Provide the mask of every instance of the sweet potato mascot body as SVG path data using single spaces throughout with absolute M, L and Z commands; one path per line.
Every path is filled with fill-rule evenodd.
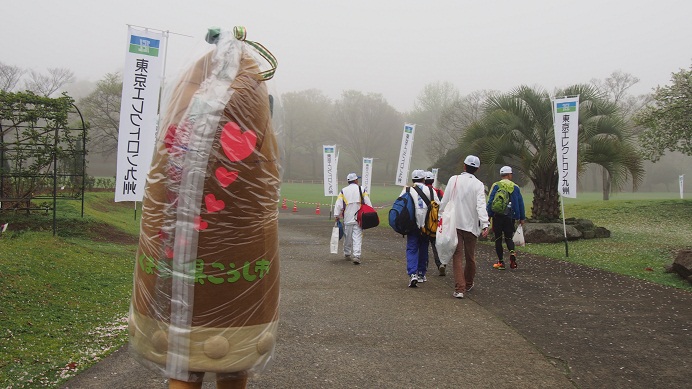
M 207 40 L 215 43 L 215 49 L 200 59 L 181 77 L 164 108 L 154 157 L 145 189 L 139 247 L 136 258 L 133 294 L 129 319 L 130 347 L 136 358 L 169 378 L 170 388 L 200 388 L 203 379 L 216 380 L 219 388 L 244 387 L 247 375 L 262 370 L 273 355 L 278 324 L 279 278 L 278 235 L 278 191 L 280 182 L 277 144 L 271 124 L 270 100 L 264 80 L 272 77 L 276 62 L 260 44 L 245 41 L 244 28 L 237 28 L 232 32 L 210 30 Z M 255 58 L 257 53 L 274 61 L 272 71 L 261 71 Z

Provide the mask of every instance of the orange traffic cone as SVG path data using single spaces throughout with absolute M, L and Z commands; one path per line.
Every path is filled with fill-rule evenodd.
M 294 202 L 293 208 L 292 212 L 298 212 L 297 205 L 295 201 Z
M 281 208 L 285 210 L 287 209 L 286 200 L 287 202 L 286 198 L 284 198 L 282 203 L 282 207 Z
M 319 204 L 318 202 L 315 212 L 316 215 L 320 215 L 320 209 Z

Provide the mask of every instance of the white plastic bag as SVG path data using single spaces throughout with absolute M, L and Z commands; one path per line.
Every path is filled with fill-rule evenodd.
M 525 246 L 525 240 L 523 230 L 523 226 L 520 224 L 516 230 L 513 236 L 513 240 L 516 246 Z
M 458 241 L 457 238 L 454 203 L 451 200 L 446 206 L 440 217 L 436 234 L 436 246 L 439 258 L 442 264 L 447 265 L 451 260 L 453 254 L 456 249 Z
M 332 230 L 330 245 L 330 253 L 333 254 L 337 254 L 338 252 L 339 240 L 339 226 L 335 225 Z

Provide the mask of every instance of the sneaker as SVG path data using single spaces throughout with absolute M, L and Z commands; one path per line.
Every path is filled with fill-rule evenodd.
M 417 287 L 418 279 L 417 275 L 415 274 L 411 274 L 410 277 L 409 285 L 408 286 L 412 288 L 415 287 Z
M 344 257 L 346 260 L 351 260 L 351 255 L 349 254 L 345 254 Z
M 445 276 L 446 274 L 446 266 L 447 265 L 443 264 L 438 267 L 439 275 L 440 276 Z
M 426 276 L 422 274 L 418 274 L 418 282 L 421 283 L 423 282 L 427 282 L 427 278 Z
M 498 262 L 493 265 L 493 268 L 500 270 L 505 270 L 505 266 L 504 262 Z
M 468 292 L 472 290 L 474 286 L 474 284 L 472 284 L 466 288 L 466 292 Z
M 511 269 L 515 269 L 518 267 L 516 259 L 516 256 L 513 254 L 511 254 L 510 257 L 510 267 Z
M 455 298 L 461 299 L 464 298 L 464 294 L 461 292 L 454 292 L 453 295 L 454 299 Z
M 361 263 L 361 261 L 360 257 L 354 257 L 353 262 L 356 266 L 357 265 Z

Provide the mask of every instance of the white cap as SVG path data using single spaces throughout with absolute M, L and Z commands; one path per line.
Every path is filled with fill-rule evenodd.
M 503 166 L 500 170 L 500 175 L 511 174 L 512 174 L 512 168 L 509 166 Z
M 434 174 L 430 171 L 425 171 L 425 180 L 434 180 Z
M 412 173 L 412 179 L 425 179 L 425 172 L 422 170 L 414 170 Z
M 469 155 L 465 158 L 464 163 L 464 164 L 470 166 L 478 168 L 480 167 L 480 161 L 478 157 L 473 155 Z
M 347 174 L 347 181 L 350 182 L 354 181 L 358 179 L 360 179 L 359 178 L 356 173 L 352 173 L 354 172 Z

